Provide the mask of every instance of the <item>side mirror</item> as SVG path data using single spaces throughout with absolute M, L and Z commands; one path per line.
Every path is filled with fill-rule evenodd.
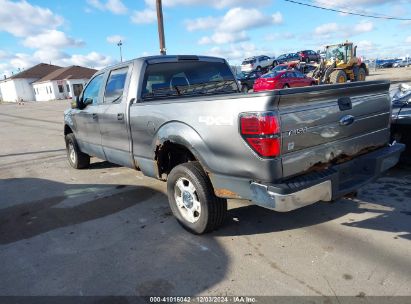
M 71 107 L 73 109 L 80 109 L 80 110 L 85 108 L 85 105 L 80 97 L 81 96 L 76 96 L 75 100 L 73 102 L 72 100 Z
M 93 104 L 93 99 L 91 98 L 86 98 L 85 100 L 81 100 L 81 102 L 83 105 L 83 107 L 86 107 L 88 105 Z

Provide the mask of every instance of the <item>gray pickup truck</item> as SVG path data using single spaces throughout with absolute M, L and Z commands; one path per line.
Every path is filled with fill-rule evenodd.
M 214 230 L 223 223 L 227 209 L 227 198 L 250 200 L 256 204 L 280 212 L 290 211 L 319 201 L 328 202 L 353 192 L 396 164 L 405 146 L 401 144 L 389 145 L 391 104 L 389 93 L 389 81 L 362 82 L 270 91 L 252 94 L 242 94 L 232 72 L 224 59 L 202 56 L 155 56 L 135 59 L 97 72 L 65 115 L 64 131 L 68 160 L 72 167 L 79 169 L 89 167 L 91 156 L 141 171 L 147 176 L 167 181 L 168 198 L 172 212 L 182 226 L 193 233 L 200 234 Z

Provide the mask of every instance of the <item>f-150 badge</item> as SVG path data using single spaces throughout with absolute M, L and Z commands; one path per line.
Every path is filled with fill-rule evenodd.
M 307 132 L 308 128 L 307 127 L 303 127 L 301 128 L 300 128 L 288 131 L 288 136 L 290 136 L 299 135 Z

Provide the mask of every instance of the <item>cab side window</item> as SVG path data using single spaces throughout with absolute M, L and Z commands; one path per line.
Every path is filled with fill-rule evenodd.
M 120 102 L 122 97 L 128 70 L 128 66 L 123 68 L 111 71 L 105 88 L 104 101 L 104 103 L 111 103 Z
M 99 75 L 95 76 L 88 84 L 84 91 L 83 96 L 83 103 L 87 105 L 89 104 L 93 104 L 94 105 L 99 103 L 99 93 L 102 83 L 104 73 Z

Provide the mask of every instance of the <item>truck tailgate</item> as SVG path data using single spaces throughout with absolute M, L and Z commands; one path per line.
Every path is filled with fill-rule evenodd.
M 390 112 L 391 106 L 389 91 L 390 82 L 386 81 L 373 81 L 371 82 L 360 82 L 300 89 L 284 90 L 280 92 L 279 110 L 282 134 L 282 155 L 283 177 L 288 177 L 305 172 L 325 168 L 332 163 L 343 162 L 358 154 L 362 154 L 387 144 L 389 139 Z

